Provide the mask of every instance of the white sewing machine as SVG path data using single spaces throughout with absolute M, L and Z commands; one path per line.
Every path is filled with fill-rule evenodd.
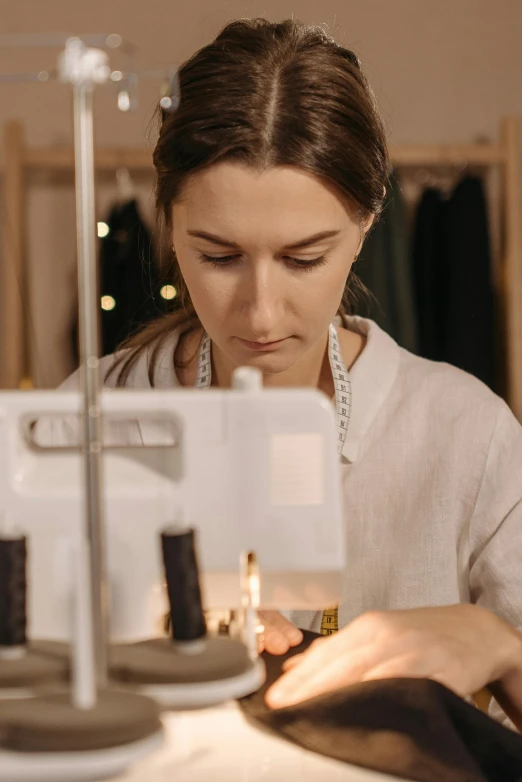
M 104 487 L 107 562 L 111 610 L 110 636 L 113 641 L 138 641 L 157 634 L 159 623 L 168 608 L 162 592 L 163 570 L 159 540 L 160 531 L 171 524 L 197 527 L 205 608 L 229 609 L 240 606 L 239 564 L 241 552 L 255 551 L 262 572 L 260 602 L 263 607 L 320 609 L 339 599 L 344 550 L 338 461 L 335 451 L 333 414 L 329 400 L 314 391 L 240 391 L 195 393 L 191 391 L 106 391 L 102 398 L 105 426 Z M 30 636 L 69 640 L 73 583 L 67 555 L 69 546 L 84 524 L 83 478 L 76 423 L 81 397 L 74 392 L 0 393 L 0 511 L 30 538 Z M 30 422 L 40 420 L 33 437 Z
M 236 608 L 241 604 L 240 565 L 242 551 L 256 552 L 260 570 L 260 602 L 261 607 L 324 609 L 339 598 L 344 548 L 333 410 L 328 400 L 315 391 L 154 391 L 150 392 L 106 391 L 102 396 L 105 425 L 104 443 L 105 549 L 110 590 L 110 642 L 134 642 L 155 636 L 167 606 L 159 534 L 167 526 L 180 522 L 196 526 L 205 608 Z M 259 660 L 253 660 L 248 674 L 216 685 L 163 689 L 160 700 L 173 703 L 177 710 L 162 715 L 166 739 L 160 749 L 160 738 L 122 750 L 75 753 L 40 753 L 0 752 L 0 781 L 22 780 L 93 780 L 116 775 L 131 782 L 179 780 L 255 780 L 289 778 L 351 780 L 367 780 L 384 778 L 316 756 L 263 733 L 248 725 L 231 699 L 253 691 L 262 684 L 264 672 Z M 0 393 L 0 510 L 12 526 L 29 537 L 28 577 L 29 637 L 73 641 L 75 596 L 74 547 L 84 522 L 82 462 L 77 445 L 80 394 L 68 392 Z M 212 709 L 185 712 L 185 706 L 212 705 Z

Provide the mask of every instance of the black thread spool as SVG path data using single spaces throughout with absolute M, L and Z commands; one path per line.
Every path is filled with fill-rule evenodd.
M 193 528 L 181 531 L 173 530 L 165 530 L 161 535 L 163 557 L 171 615 L 171 633 L 174 640 L 178 642 L 189 642 L 203 639 L 206 635 L 206 626 L 202 604 L 199 574 L 195 545 L 195 532 Z
M 25 537 L 0 539 L 0 652 L 19 647 L 24 647 L 26 643 L 26 627 L 27 623 L 26 610 L 26 572 L 27 550 Z

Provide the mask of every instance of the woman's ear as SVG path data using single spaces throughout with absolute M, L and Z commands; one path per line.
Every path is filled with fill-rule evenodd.
M 360 236 L 360 240 L 355 257 L 357 258 L 360 253 L 365 240 L 366 236 L 373 224 L 376 216 L 372 214 L 365 220 L 361 227 Z
M 365 222 L 363 227 L 364 237 L 366 236 L 373 224 L 375 220 L 375 216 L 373 213 Z
M 361 240 L 358 249 L 356 257 L 358 256 L 361 250 L 365 240 L 366 236 L 370 230 L 375 220 L 376 216 L 375 214 L 371 214 L 364 222 L 362 226 L 361 236 Z M 383 203 L 386 197 L 387 191 L 385 186 L 383 186 Z

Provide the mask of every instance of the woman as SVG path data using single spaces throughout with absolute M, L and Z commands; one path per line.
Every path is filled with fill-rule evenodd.
M 261 369 L 266 386 L 315 386 L 335 400 L 338 416 L 348 547 L 345 598 L 329 619 L 343 629 L 288 664 L 290 669 L 267 696 L 270 705 L 284 705 L 343 684 L 383 676 L 434 677 L 465 697 L 491 682 L 504 709 L 522 728 L 522 635 L 514 628 L 522 623 L 522 431 L 506 405 L 475 379 L 449 366 L 427 362 L 404 351 L 372 322 L 350 316 L 358 285 L 351 268 L 384 201 L 388 164 L 385 134 L 357 57 L 323 32 L 288 21 L 276 25 L 260 20 L 234 22 L 180 68 L 180 107 L 173 113 L 164 112 L 154 159 L 157 175 L 157 204 L 171 237 L 181 308 L 134 337 L 119 355 L 103 359 L 107 385 L 133 387 L 229 387 L 234 367 L 247 364 Z M 281 654 L 301 640 L 300 628 L 320 630 L 321 615 L 292 613 L 290 620 L 268 611 L 264 616 L 266 649 Z M 202 357 L 211 346 L 211 371 L 205 371 Z

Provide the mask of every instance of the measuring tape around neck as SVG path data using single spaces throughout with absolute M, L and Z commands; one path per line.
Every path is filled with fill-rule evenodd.
M 328 354 L 330 366 L 334 383 L 337 420 L 337 448 L 340 455 L 344 444 L 351 414 L 352 394 L 350 378 L 342 356 L 336 326 L 332 323 L 329 327 Z M 212 377 L 211 352 L 211 339 L 205 331 L 199 351 L 197 376 L 195 387 L 199 389 L 210 388 Z M 338 631 L 338 606 L 323 611 L 321 622 L 321 635 L 330 635 Z
M 209 388 L 211 385 L 212 374 L 211 353 L 211 339 L 205 331 L 203 337 L 199 350 L 197 376 L 195 387 L 200 389 Z
M 329 342 L 328 349 L 330 365 L 334 382 L 337 419 L 337 443 L 338 453 L 341 454 L 345 441 L 351 414 L 352 398 L 352 394 L 351 383 L 348 371 L 345 365 L 339 343 L 337 330 L 334 324 L 330 324 L 329 331 Z
M 337 330 L 333 322 L 329 327 L 328 353 L 330 366 L 334 383 L 337 420 L 337 450 L 341 453 L 345 440 L 350 418 L 352 399 L 351 383 L 347 369 L 343 360 L 338 338 Z M 210 388 L 212 379 L 212 368 L 211 355 L 212 349 L 210 337 L 205 331 L 199 351 L 197 375 L 195 387 L 199 389 Z

